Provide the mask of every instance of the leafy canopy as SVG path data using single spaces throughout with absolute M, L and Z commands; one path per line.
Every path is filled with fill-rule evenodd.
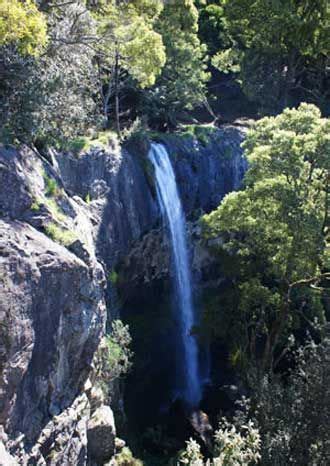
M 15 0 L 0 0 L 0 45 L 16 45 L 19 51 L 23 55 L 30 55 L 35 56 L 39 55 L 42 49 L 47 44 L 47 26 L 45 17 L 38 9 L 33 0 L 27 0 L 23 1 Z
M 161 35 L 166 51 L 166 62 L 161 74 L 150 92 L 146 94 L 144 111 L 151 114 L 153 119 L 166 126 L 176 127 L 178 116 L 184 112 L 202 104 L 205 100 L 206 86 L 209 76 L 206 70 L 206 46 L 201 43 L 198 36 L 198 11 L 193 0 L 174 0 L 165 3 L 164 8 L 156 24 L 157 30 Z
M 265 108 L 273 112 L 287 106 L 290 92 L 298 96 L 304 96 L 310 100 L 319 104 L 323 103 L 327 93 L 326 84 L 327 55 L 330 49 L 329 9 L 327 0 L 305 0 L 301 1 L 293 0 L 223 0 L 221 4 L 223 8 L 222 21 L 218 20 L 222 34 L 223 46 L 213 58 L 212 62 L 214 66 L 225 73 L 230 71 L 235 73 L 245 92 L 248 96 L 258 102 Z M 218 9 L 218 15 L 222 12 Z
M 328 198 L 330 151 L 330 121 L 321 117 L 320 111 L 314 105 L 302 104 L 298 109 L 287 109 L 280 116 L 261 119 L 250 132 L 244 144 L 245 154 L 249 163 L 249 169 L 245 177 L 245 189 L 226 196 L 216 211 L 203 217 L 206 238 L 222 237 L 222 243 L 216 250 L 228 256 L 236 266 L 232 277 L 238 297 L 237 326 L 241 320 L 246 342 L 245 352 L 255 352 L 255 344 L 263 347 L 263 366 L 272 365 L 273 354 L 284 330 L 292 328 L 293 320 L 301 317 L 301 313 L 311 318 L 316 313 L 323 316 L 318 294 L 306 285 L 315 284 L 329 267 L 326 256 L 326 244 L 328 232 Z M 238 334 L 236 343 L 238 347 L 244 339 Z
M 150 86 L 154 84 L 157 76 L 165 62 L 165 52 L 161 37 L 153 28 L 154 22 L 159 15 L 162 7 L 160 2 L 153 0 L 136 0 L 128 3 L 124 2 L 120 3 L 111 0 L 102 2 L 94 11 L 98 24 L 98 30 L 101 40 L 102 51 L 105 59 L 113 63 L 114 57 L 117 55 L 120 67 L 134 78 L 142 88 Z

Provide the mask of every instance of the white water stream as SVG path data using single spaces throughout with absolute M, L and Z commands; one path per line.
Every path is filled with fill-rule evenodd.
M 170 237 L 172 250 L 176 294 L 175 298 L 176 314 L 179 325 L 179 337 L 182 350 L 177 358 L 179 366 L 178 373 L 181 379 L 178 384 L 180 388 L 179 396 L 192 408 L 197 407 L 202 397 L 202 381 L 199 373 L 197 339 L 190 333 L 195 322 L 195 315 L 192 298 L 191 276 L 186 239 L 186 225 L 185 218 L 177 188 L 175 176 L 168 153 L 163 145 L 153 143 L 149 153 L 149 158 L 155 169 L 157 196 L 162 215 L 166 223 Z

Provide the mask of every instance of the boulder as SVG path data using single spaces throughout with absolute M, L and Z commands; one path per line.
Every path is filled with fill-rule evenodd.
M 87 434 L 88 442 L 88 453 L 92 459 L 102 463 L 111 459 L 115 452 L 116 436 L 116 432 L 113 413 L 110 407 L 106 405 L 102 405 L 93 414 L 88 423 L 88 430 Z

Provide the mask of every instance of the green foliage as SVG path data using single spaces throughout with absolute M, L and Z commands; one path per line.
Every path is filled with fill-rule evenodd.
M 152 90 L 145 94 L 144 110 L 152 116 L 154 124 L 159 126 L 176 127 L 179 115 L 186 111 L 191 110 L 205 101 L 206 87 L 205 85 L 210 76 L 206 71 L 206 47 L 200 43 L 198 36 L 198 12 L 192 0 L 180 1 L 175 0 L 166 3 L 157 23 L 157 27 L 166 48 L 166 63 L 160 76 Z
M 101 342 L 96 356 L 97 360 L 96 367 L 97 365 L 98 371 L 97 378 L 102 388 L 107 392 L 109 383 L 115 380 L 128 372 L 131 367 L 131 360 L 133 355 L 130 349 L 131 339 L 128 326 L 123 324 L 121 320 L 114 320 L 112 323 L 112 330 L 110 334 L 105 336 Z
M 99 72 L 102 77 L 104 91 L 102 93 L 104 113 L 107 118 L 110 111 L 111 99 L 114 99 L 114 113 L 117 133 L 121 136 L 120 121 L 120 100 L 119 95 L 127 83 L 127 77 L 131 77 L 140 88 L 145 88 L 153 85 L 166 60 L 164 47 L 160 34 L 154 30 L 154 23 L 161 11 L 162 4 L 155 0 L 150 0 L 126 2 L 109 1 L 101 2 L 95 7 L 91 7 L 97 20 L 98 32 L 100 39 L 98 56 Z
M 316 314 L 322 318 L 319 295 L 308 286 L 319 281 L 325 271 L 325 257 L 328 215 L 327 193 L 329 180 L 328 175 L 330 157 L 329 120 L 321 118 L 319 110 L 313 105 L 302 104 L 297 110 L 286 110 L 276 118 L 265 118 L 256 123 L 255 128 L 250 131 L 244 144 L 245 154 L 249 163 L 249 169 L 245 177 L 245 190 L 228 194 L 217 210 L 203 218 L 204 231 L 207 238 L 223 238 L 215 248 L 233 259 L 236 266 L 231 275 L 238 298 L 237 307 L 231 307 L 237 318 L 230 323 L 240 330 L 238 334 L 233 329 L 233 348 L 241 347 L 253 359 L 261 352 L 261 369 L 272 367 L 274 352 L 284 346 L 286 332 L 302 318 Z
M 43 174 L 45 185 L 45 191 L 47 196 L 55 196 L 59 195 L 60 190 L 59 189 L 56 181 L 54 178 L 50 177 L 45 173 Z
M 256 0 L 225 0 L 222 4 L 222 8 L 217 10 L 217 23 L 223 39 L 223 45 L 213 59 L 211 64 L 222 71 L 235 73 L 247 96 L 256 101 L 266 110 L 273 112 L 287 106 L 290 97 L 303 98 L 323 106 L 329 97 L 326 81 L 327 56 L 330 50 L 329 33 L 329 9 L 326 0 L 282 1 Z
M 200 450 L 200 446 L 196 441 L 191 438 L 186 442 L 187 446 L 185 450 L 181 452 L 179 458 L 179 462 L 182 464 L 197 466 L 204 466 L 203 457 Z
M 199 36 L 203 42 L 207 45 L 209 55 L 212 56 L 229 45 L 227 35 L 226 19 L 224 15 L 224 6 L 210 1 L 201 0 L 196 2 L 199 10 Z
M 64 222 L 66 217 L 65 216 L 63 212 L 58 205 L 56 200 L 52 198 L 46 198 L 44 201 L 51 213 L 54 219 L 58 222 Z
M 83 152 L 86 152 L 93 148 L 97 147 L 106 149 L 110 146 L 112 148 L 117 147 L 118 143 L 118 139 L 116 133 L 112 131 L 108 130 L 98 132 L 91 136 L 80 136 L 71 140 L 65 142 L 60 145 L 61 150 L 71 152 L 77 156 Z
M 212 136 L 217 129 L 213 126 L 209 125 L 184 125 L 183 127 L 182 125 L 183 131 L 179 133 L 184 137 L 187 137 L 197 139 L 203 146 L 207 146 L 209 143 Z
M 35 198 L 32 203 L 30 208 L 31 208 L 32 211 L 36 212 L 40 210 L 40 200 Z
M 108 277 L 108 279 L 112 285 L 116 285 L 118 282 L 118 274 L 114 268 L 109 274 Z
M 221 466 L 245 466 L 257 464 L 261 457 L 259 452 L 261 444 L 259 431 L 250 419 L 246 424 L 240 424 L 237 428 L 235 424 L 229 423 L 226 418 L 222 418 L 219 423 L 219 427 L 214 436 L 214 443 L 213 460 L 204 463 L 200 445 L 191 438 L 187 443 L 187 448 L 181 453 L 179 458 L 180 464 L 185 464 L 191 466 L 202 466 L 206 465 Z
M 0 0 L 0 103 L 2 110 L 0 117 L 0 138 L 7 143 L 34 143 L 39 150 L 51 145 L 61 148 L 71 139 L 71 150 L 77 154 L 89 147 L 90 139 L 82 137 L 91 129 L 95 132 L 107 128 L 114 128 L 121 139 L 128 134 L 123 126 L 129 127 L 139 117 L 153 128 L 162 130 L 177 127 L 180 121 L 191 121 L 187 113 L 204 105 L 209 109 L 206 99 L 206 84 L 210 76 L 206 67 L 234 74 L 248 96 L 259 103 L 262 110 L 273 113 L 294 99 L 294 103 L 302 99 L 317 102 L 325 110 L 329 99 L 327 88 L 327 57 L 329 50 L 329 12 L 326 6 L 326 0 L 304 1 L 235 0 L 231 1 L 193 0 L 163 2 L 152 0 L 117 1 L 113 0 L 56 2 L 35 2 L 31 0 Z M 211 66 L 207 51 L 213 57 Z
M 63 149 L 65 149 L 71 152 L 76 155 L 80 154 L 81 152 L 86 151 L 89 149 L 89 140 L 87 137 L 81 136 L 69 141 L 64 145 Z
M 61 228 L 54 223 L 50 223 L 45 227 L 45 231 L 48 236 L 53 240 L 58 243 L 61 244 L 66 247 L 70 246 L 71 244 L 77 240 L 77 236 L 72 232 L 68 230 L 63 230 L 65 229 Z
M 143 466 L 143 462 L 135 458 L 134 457 L 131 451 L 128 447 L 124 447 L 120 452 L 119 454 L 115 455 L 115 460 L 117 465 L 120 466 Z
M 56 143 L 83 133 L 89 125 L 99 125 L 100 119 L 98 111 L 99 100 L 97 92 L 98 87 L 98 79 L 95 67 L 93 62 L 95 54 L 86 39 L 87 34 L 93 36 L 94 32 L 92 18 L 81 2 L 77 1 L 61 7 L 53 7 L 46 11 L 49 34 L 48 46 L 40 56 L 23 55 L 10 45 L 0 47 L 1 75 L 0 98 L 3 111 L 0 117 L 0 125 L 6 133 L 19 140 L 27 143 L 36 142 L 39 147 Z
M 317 345 L 312 341 L 308 342 L 306 346 L 299 348 L 295 353 L 295 367 L 284 382 L 278 375 L 268 375 L 260 380 L 256 377 L 250 379 L 252 391 L 251 407 L 250 416 L 254 416 L 262 438 L 261 447 L 262 465 L 269 466 L 276 464 L 290 464 L 297 466 L 304 464 L 321 466 L 325 464 L 329 448 L 329 435 L 328 428 L 330 420 L 329 399 L 329 374 L 328 367 L 329 339 L 324 339 L 324 341 Z
M 17 46 L 18 51 L 23 55 L 31 55 L 35 56 L 39 55 L 41 51 L 47 42 L 47 26 L 45 17 L 38 9 L 33 0 L 27 0 L 23 1 L 15 0 L 0 0 L 0 46 L 12 45 Z

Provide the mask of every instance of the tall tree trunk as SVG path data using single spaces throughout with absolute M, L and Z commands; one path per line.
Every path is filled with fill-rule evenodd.
M 115 113 L 116 129 L 119 139 L 121 139 L 120 118 L 120 112 L 119 91 L 119 54 L 117 50 L 115 58 Z

